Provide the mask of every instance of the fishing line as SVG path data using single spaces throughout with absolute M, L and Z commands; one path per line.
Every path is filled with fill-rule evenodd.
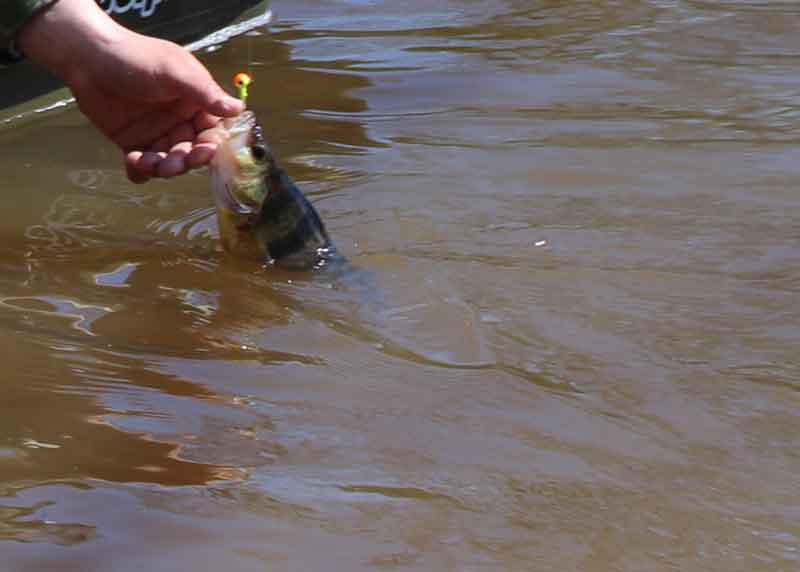
M 252 32 L 248 32 L 246 36 L 247 40 L 247 69 L 248 75 L 252 76 Z
M 253 65 L 252 46 L 252 32 L 245 33 L 245 38 L 247 54 L 247 59 L 246 63 L 247 73 L 240 72 L 235 75 L 233 79 L 233 83 L 237 91 L 237 94 L 240 100 L 246 105 L 248 96 L 248 88 L 252 81 L 252 69 Z
M 272 20 L 272 12 L 268 10 L 263 16 L 262 21 L 256 26 L 243 34 L 245 37 L 247 57 L 245 65 L 247 72 L 240 72 L 235 75 L 233 82 L 239 97 L 245 104 L 248 96 L 248 88 L 252 81 L 252 76 L 254 64 L 253 49 L 253 36 L 261 36 L 261 32 L 256 29 L 263 26 L 265 29 Z

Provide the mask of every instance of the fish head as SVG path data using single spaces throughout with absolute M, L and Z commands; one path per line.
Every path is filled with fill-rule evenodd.
M 212 192 L 215 199 L 220 240 L 224 249 L 241 257 L 282 264 L 296 268 L 312 268 L 333 257 L 335 251 L 319 216 L 311 204 L 278 165 L 252 112 L 246 111 L 239 116 L 223 120 L 218 126 L 202 134 L 201 140 L 215 143 L 217 148 L 210 165 Z
M 263 203 L 270 191 L 270 175 L 277 167 L 274 156 L 266 142 L 261 128 L 252 111 L 245 111 L 237 117 L 226 119 L 217 127 L 215 136 L 218 146 L 210 167 L 212 182 L 212 192 L 218 209 L 227 211 L 243 225 L 258 218 Z

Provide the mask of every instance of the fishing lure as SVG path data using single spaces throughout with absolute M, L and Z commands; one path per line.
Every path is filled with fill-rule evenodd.
M 235 74 L 233 79 L 233 83 L 237 90 L 239 99 L 246 104 L 247 99 L 249 94 L 248 92 L 248 88 L 253 81 L 251 76 L 249 74 L 242 72 Z

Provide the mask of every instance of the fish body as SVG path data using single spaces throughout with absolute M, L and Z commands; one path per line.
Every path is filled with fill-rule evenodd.
M 316 210 L 277 162 L 264 137 L 262 129 L 251 111 L 246 111 L 238 117 L 226 120 L 218 127 L 215 136 L 218 146 L 215 156 L 210 165 L 213 195 L 215 200 L 221 241 L 226 250 L 236 255 L 290 268 L 305 269 L 319 268 L 340 258 Z

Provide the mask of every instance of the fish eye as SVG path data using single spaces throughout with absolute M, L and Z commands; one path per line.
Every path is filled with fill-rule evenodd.
M 251 147 L 251 152 L 253 159 L 259 162 L 264 161 L 267 157 L 267 150 L 264 145 L 256 144 Z

